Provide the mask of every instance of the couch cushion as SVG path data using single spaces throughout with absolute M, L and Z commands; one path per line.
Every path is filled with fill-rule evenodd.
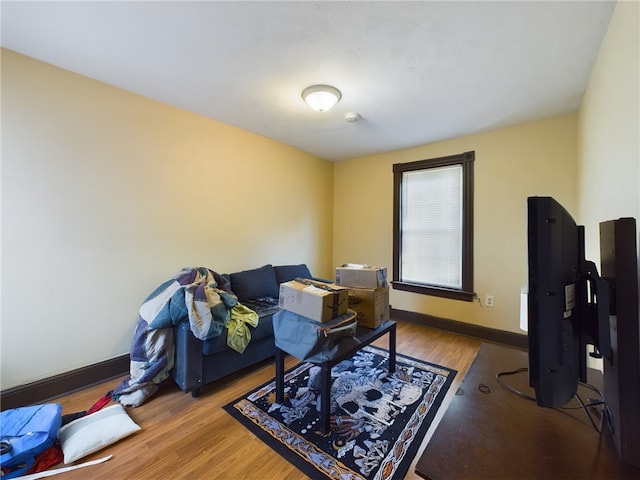
M 236 295 L 240 302 L 249 299 L 270 297 L 271 298 L 278 298 L 279 294 L 279 287 L 273 266 L 269 264 L 259 268 L 230 274 L 231 285 L 231 289 Z
M 306 278 L 311 279 L 313 278 L 306 264 L 300 264 L 298 265 L 287 265 L 275 266 L 274 268 L 276 279 L 278 284 L 284 283 L 295 279 L 296 278 Z

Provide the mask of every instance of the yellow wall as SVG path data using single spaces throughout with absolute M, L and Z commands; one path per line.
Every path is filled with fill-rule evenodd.
M 332 202 L 333 164 L 277 142 L 124 91 L 2 49 L 2 390 L 125 354 L 129 349 L 140 303 L 157 286 L 183 266 L 207 266 L 220 273 L 272 264 L 306 262 L 317 276 L 332 275 Z
M 388 267 L 391 274 L 392 260 L 393 180 L 392 164 L 431 158 L 474 150 L 476 154 L 474 168 L 474 214 L 475 218 L 474 241 L 474 289 L 483 301 L 486 294 L 495 295 L 495 308 L 484 307 L 478 302 L 466 302 L 433 297 L 391 289 L 390 302 L 394 308 L 510 331 L 519 332 L 519 315 L 520 287 L 526 284 L 526 197 L 532 195 L 553 195 L 569 209 L 576 207 L 576 165 L 577 115 L 568 115 L 542 121 L 438 143 L 337 163 L 334 172 L 334 263 L 364 263 Z
M 578 215 L 580 223 L 585 224 L 586 250 L 588 258 L 599 264 L 599 222 L 626 216 L 640 221 L 640 2 L 618 2 L 610 23 L 607 35 L 603 43 L 586 92 L 580 112 L 579 163 L 579 201 Z
M 519 333 L 519 288 L 526 284 L 526 197 L 531 195 L 554 196 L 586 229 L 587 257 L 599 263 L 598 222 L 623 216 L 640 217 L 640 2 L 618 2 L 591 76 L 581 109 L 578 113 L 505 129 L 338 163 L 334 172 L 334 264 L 350 262 L 392 266 L 392 164 L 475 150 L 475 244 L 474 280 L 475 290 L 482 300 L 487 293 L 495 295 L 495 308 L 482 308 L 478 302 L 472 303 L 425 296 L 391 289 L 390 301 L 395 308 Z
M 333 164 L 278 143 L 114 88 L 2 49 L 2 273 L 1 390 L 128 353 L 139 303 L 159 283 L 184 265 L 206 265 L 220 272 L 251 268 L 266 263 L 307 262 L 315 274 L 331 278 L 334 266 L 346 262 L 392 266 L 392 164 L 475 150 L 475 292 L 495 295 L 496 308 L 391 290 L 392 307 L 518 333 L 519 288 L 526 283 L 526 196 L 553 195 L 587 227 L 587 254 L 597 254 L 597 222 L 625 215 L 640 219 L 639 32 L 639 3 L 619 1 L 595 67 L 579 113 L 515 127 Z

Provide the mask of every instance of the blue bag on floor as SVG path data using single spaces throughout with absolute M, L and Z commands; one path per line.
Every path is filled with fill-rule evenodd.
M 36 457 L 54 444 L 62 419 L 62 405 L 53 403 L 6 410 L 0 413 L 0 464 L 3 473 L 2 479 L 10 479 L 24 474 L 34 465 Z

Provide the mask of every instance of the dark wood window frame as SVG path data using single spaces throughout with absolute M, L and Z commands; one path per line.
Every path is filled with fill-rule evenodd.
M 392 285 L 394 289 L 472 302 L 475 296 L 473 286 L 473 197 L 474 193 L 473 184 L 473 171 L 475 156 L 475 152 L 471 151 L 459 154 L 393 165 L 394 189 L 393 222 L 393 274 Z M 463 172 L 463 198 L 462 202 L 463 216 L 462 243 L 462 285 L 461 289 L 442 286 L 407 282 L 401 281 L 401 224 L 401 213 L 402 183 L 403 173 L 411 171 L 441 167 L 461 164 Z

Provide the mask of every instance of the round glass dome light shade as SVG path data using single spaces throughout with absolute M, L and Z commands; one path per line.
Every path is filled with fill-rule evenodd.
M 334 87 L 326 85 L 315 85 L 305 89 L 302 93 L 302 97 L 307 104 L 315 111 L 322 112 L 330 110 L 341 98 L 341 92 Z

